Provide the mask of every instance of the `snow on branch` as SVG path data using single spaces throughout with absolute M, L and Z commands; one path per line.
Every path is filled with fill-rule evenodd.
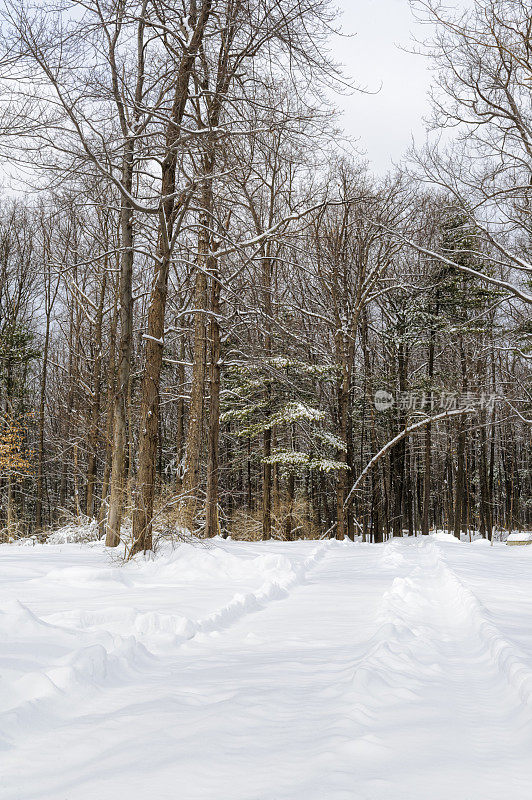
M 345 501 L 344 506 L 347 505 L 352 495 L 357 489 L 363 479 L 374 465 L 391 449 L 400 441 L 414 431 L 428 424 L 444 419 L 468 413 L 475 413 L 475 408 L 467 408 L 450 410 L 432 417 L 428 417 L 421 420 L 408 426 L 395 437 L 391 440 L 387 442 L 384 446 L 368 463 L 354 483 Z

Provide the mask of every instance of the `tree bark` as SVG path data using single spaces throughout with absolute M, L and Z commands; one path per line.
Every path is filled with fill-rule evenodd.
M 189 20 L 194 29 L 190 43 L 185 49 L 178 66 L 171 114 L 166 133 L 166 155 L 162 165 L 161 186 L 162 199 L 159 218 L 159 242 L 156 272 L 149 305 L 145 355 L 145 364 L 142 383 L 140 421 L 138 467 L 133 518 L 133 541 L 130 554 L 151 549 L 155 475 L 159 427 L 159 393 L 164 341 L 164 325 L 169 274 L 174 238 L 184 209 L 189 201 L 185 193 L 179 202 L 175 196 L 176 189 L 177 149 L 181 126 L 189 95 L 189 85 L 196 55 L 201 44 L 210 13 L 211 0 L 204 0 L 199 16 L 196 15 L 196 4 L 191 0 Z M 205 248 L 206 259 L 209 251 Z
M 43 520 L 42 510 L 43 502 L 43 471 L 44 449 L 44 434 L 45 412 L 47 377 L 50 331 L 50 314 L 47 312 L 43 354 L 40 392 L 39 409 L 38 442 L 37 465 L 36 488 L 36 504 L 35 515 L 36 527 L 38 531 L 42 530 Z
M 183 335 L 180 340 L 179 353 L 179 359 L 181 363 L 178 366 L 177 375 L 179 391 L 179 397 L 177 403 L 176 449 L 176 494 L 179 496 L 182 490 L 182 465 L 185 429 L 185 400 L 184 396 L 185 386 L 185 367 L 184 363 L 185 355 L 185 341 Z
M 423 490 L 422 535 L 429 535 L 430 519 L 431 481 L 432 459 L 432 428 L 430 423 L 425 430 L 424 445 L 424 465 Z M 427 403 L 429 413 L 432 413 L 432 384 L 434 373 L 435 331 L 432 326 L 430 333 L 427 372 L 428 389 L 427 390 Z
M 218 271 L 211 264 L 211 315 L 209 325 L 210 369 L 210 388 L 208 434 L 207 473 L 206 510 L 206 522 L 205 537 L 212 538 L 220 532 L 218 513 L 219 443 L 220 417 L 220 361 L 221 355 L 219 318 L 220 312 L 220 283 Z
M 106 547 L 117 547 L 120 542 L 120 532 L 125 503 L 126 484 L 127 420 L 127 405 L 133 347 L 133 302 L 132 289 L 134 256 L 133 247 L 133 206 L 126 196 L 122 195 L 120 215 L 121 241 L 122 252 L 120 267 L 119 311 L 120 323 L 120 337 L 117 378 L 114 402 L 112 460 L 109 504 L 106 534 Z M 134 139 L 126 141 L 122 175 L 122 184 L 130 195 L 133 185 L 133 171 Z
M 102 355 L 102 332 L 103 314 L 106 290 L 107 269 L 107 263 L 105 260 L 98 309 L 94 334 L 95 352 L 93 375 L 93 393 L 88 434 L 87 484 L 86 489 L 86 515 L 91 519 L 94 515 L 94 496 L 97 466 L 98 425 L 100 413 L 101 381 Z
M 208 246 L 203 229 L 199 234 L 198 261 L 200 268 L 196 273 L 194 300 L 194 311 L 195 315 L 194 330 L 193 363 L 191 393 L 189 409 L 183 481 L 183 496 L 181 506 L 181 523 L 188 530 L 192 531 L 195 526 L 195 520 L 198 496 L 200 457 L 203 423 L 206 355 L 206 342 L 205 313 L 207 301 L 207 282 L 206 273 Z

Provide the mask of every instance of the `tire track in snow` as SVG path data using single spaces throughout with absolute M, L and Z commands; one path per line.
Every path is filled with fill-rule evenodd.
M 440 563 L 447 580 L 453 587 L 461 607 L 467 608 L 471 622 L 491 659 L 500 673 L 508 683 L 516 692 L 523 704 L 527 706 L 532 705 L 532 667 L 526 663 L 526 658 L 520 651 L 516 644 L 506 639 L 491 618 L 491 614 L 481 602 L 471 589 L 469 589 L 450 567 L 444 557 L 439 550 Z
M 412 545 L 389 543 L 384 545 L 381 563 L 384 569 L 402 570 L 406 574 L 394 578 L 390 588 L 383 596 L 378 630 L 369 642 L 368 650 L 355 666 L 354 685 L 379 704 L 392 699 L 416 699 L 427 677 L 442 675 L 440 644 L 442 632 L 446 640 L 466 641 L 476 636 L 486 662 L 494 666 L 500 676 L 515 692 L 521 702 L 526 706 L 532 705 L 532 669 L 515 644 L 507 640 L 490 618 L 489 613 L 474 594 L 457 576 L 447 563 L 439 547 L 430 541 L 421 540 Z M 412 563 L 408 557 L 411 553 L 416 558 Z
M 114 634 L 105 627 L 105 614 L 93 614 L 86 612 L 51 615 L 52 623 L 41 618 L 20 602 L 15 602 L 4 616 L 10 620 L 9 628 L 17 639 L 17 630 L 33 637 L 50 639 L 56 653 L 52 663 L 41 669 L 33 669 L 13 683 L 10 693 L 6 692 L 7 702 L 0 731 L 8 742 L 17 727 L 26 726 L 39 710 L 54 707 L 59 696 L 70 701 L 73 689 L 85 692 L 103 685 L 119 684 L 132 672 L 153 667 L 156 656 L 150 649 L 150 637 L 162 634 L 173 637 L 172 646 L 177 647 L 202 635 L 220 633 L 248 615 L 263 610 L 272 602 L 287 598 L 295 587 L 305 582 L 307 576 L 325 557 L 328 551 L 340 543 L 332 540 L 319 544 L 302 563 L 290 566 L 286 576 L 265 582 L 256 592 L 236 593 L 228 603 L 198 620 L 194 620 L 179 615 L 131 611 L 121 622 L 129 621 L 133 632 L 129 636 Z M 86 641 L 81 647 L 73 647 L 81 639 Z M 62 619 L 70 621 L 70 625 L 60 624 Z
M 374 739 L 376 751 L 373 779 L 364 785 L 368 797 L 408 800 L 416 794 L 414 787 L 422 784 L 432 800 L 500 800 L 504 797 L 520 800 L 530 797 L 532 781 L 532 717 L 530 711 L 532 670 L 513 644 L 503 636 L 473 593 L 461 582 L 447 564 L 439 546 L 431 541 L 389 543 L 384 547 L 381 563 L 384 570 L 393 569 L 396 575 L 382 600 L 377 631 L 367 644 L 366 653 L 355 663 L 352 688 L 347 697 L 367 737 Z M 387 774 L 383 782 L 379 766 L 386 756 Z
M 285 575 L 266 581 L 254 592 L 237 592 L 227 603 L 205 616 L 195 620 L 182 615 L 155 611 L 142 612 L 131 609 L 123 609 L 95 612 L 70 612 L 51 615 L 49 619 L 54 625 L 67 623 L 69 631 L 78 630 L 96 629 L 111 633 L 105 625 L 110 622 L 118 622 L 122 628 L 129 628 L 132 635 L 140 641 L 149 651 L 150 645 L 150 638 L 162 634 L 172 638 L 166 644 L 173 647 L 188 642 L 202 634 L 220 633 L 248 615 L 264 609 L 269 603 L 287 598 L 295 587 L 305 582 L 307 576 L 321 561 L 330 549 L 341 545 L 333 539 L 319 544 L 300 564 L 291 564 L 287 558 L 282 558 Z
M 207 633 L 220 632 L 249 614 L 262 610 L 271 602 L 288 597 L 291 589 L 305 582 L 310 571 L 318 565 L 330 549 L 337 545 L 336 540 L 330 540 L 317 546 L 306 559 L 292 570 L 292 574 L 283 580 L 273 580 L 266 583 L 256 592 L 243 594 L 238 593 L 224 606 L 196 622 L 192 622 L 193 632 L 186 638 L 190 640 L 200 633 Z
M 220 775 L 236 800 L 302 800 L 411 800 L 418 796 L 435 800 L 526 800 L 531 796 L 530 739 L 526 748 L 521 724 L 528 714 L 513 690 L 527 685 L 520 672 L 509 668 L 519 654 L 491 623 L 490 616 L 448 566 L 441 547 L 426 539 L 378 546 L 324 543 L 288 571 L 288 559 L 279 560 L 278 571 L 258 572 L 266 582 L 253 592 L 238 594 L 211 614 L 191 621 L 190 633 L 140 671 L 133 686 L 125 679 L 117 692 L 105 681 L 104 690 L 69 696 L 72 714 L 63 702 L 47 703 L 50 713 L 26 748 L 26 729 L 16 730 L 22 755 L 11 769 L 11 776 L 22 773 L 20 763 L 37 765 L 38 789 L 54 800 L 69 795 L 41 750 L 57 734 L 57 750 L 74 780 L 86 775 L 82 798 L 150 795 L 162 798 L 180 792 L 190 799 L 220 798 Z M 139 641 L 155 642 L 158 632 L 171 628 L 177 619 L 170 614 L 143 615 L 130 607 L 131 620 L 137 615 Z M 93 763 L 115 767 L 104 759 L 116 749 L 122 752 L 124 771 L 102 795 Z M 146 760 L 146 742 L 150 742 L 156 767 L 143 779 L 135 769 Z M 84 757 L 69 752 L 69 738 L 82 743 L 95 737 Z M 104 608 L 93 620 L 94 633 L 106 624 Z M 179 645 L 197 637 L 198 646 L 180 650 Z M 32 636 L 53 634 L 38 624 Z M 292 591 L 320 565 L 302 590 Z M 227 631 L 222 640 L 199 638 Z M 123 620 L 118 615 L 112 619 L 121 630 Z M 249 630 L 260 636 L 247 642 Z M 36 789 L 23 797 L 38 797 Z M 80 637 L 93 634 L 80 628 Z M 113 636 L 104 626 L 101 635 Z M 286 605 L 275 602 L 290 597 Z

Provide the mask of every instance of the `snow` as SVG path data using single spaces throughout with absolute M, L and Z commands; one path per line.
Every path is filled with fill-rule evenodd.
M 438 541 L 441 541 L 453 543 L 459 543 L 458 539 L 452 533 L 442 531 L 438 531 L 432 534 L 432 538 Z
M 532 542 L 532 532 L 516 532 L 509 534 L 507 538 L 507 542 Z
M 99 533 L 97 520 L 93 519 L 86 521 L 83 525 L 75 521 L 56 530 L 47 537 L 47 544 L 61 544 L 94 541 L 98 539 Z
M 0 795 L 3 800 L 146 800 L 227 800 L 444 800 L 526 800 L 532 796 L 532 549 L 480 546 L 437 535 L 373 545 L 347 542 L 235 542 L 218 539 L 209 544 L 185 544 L 124 565 L 98 542 L 0 546 Z

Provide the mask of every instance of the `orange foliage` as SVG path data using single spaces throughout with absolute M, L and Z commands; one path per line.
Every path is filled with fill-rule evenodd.
M 31 471 L 31 464 L 23 454 L 24 426 L 6 415 L 0 415 L 0 477 L 17 474 L 28 475 Z

